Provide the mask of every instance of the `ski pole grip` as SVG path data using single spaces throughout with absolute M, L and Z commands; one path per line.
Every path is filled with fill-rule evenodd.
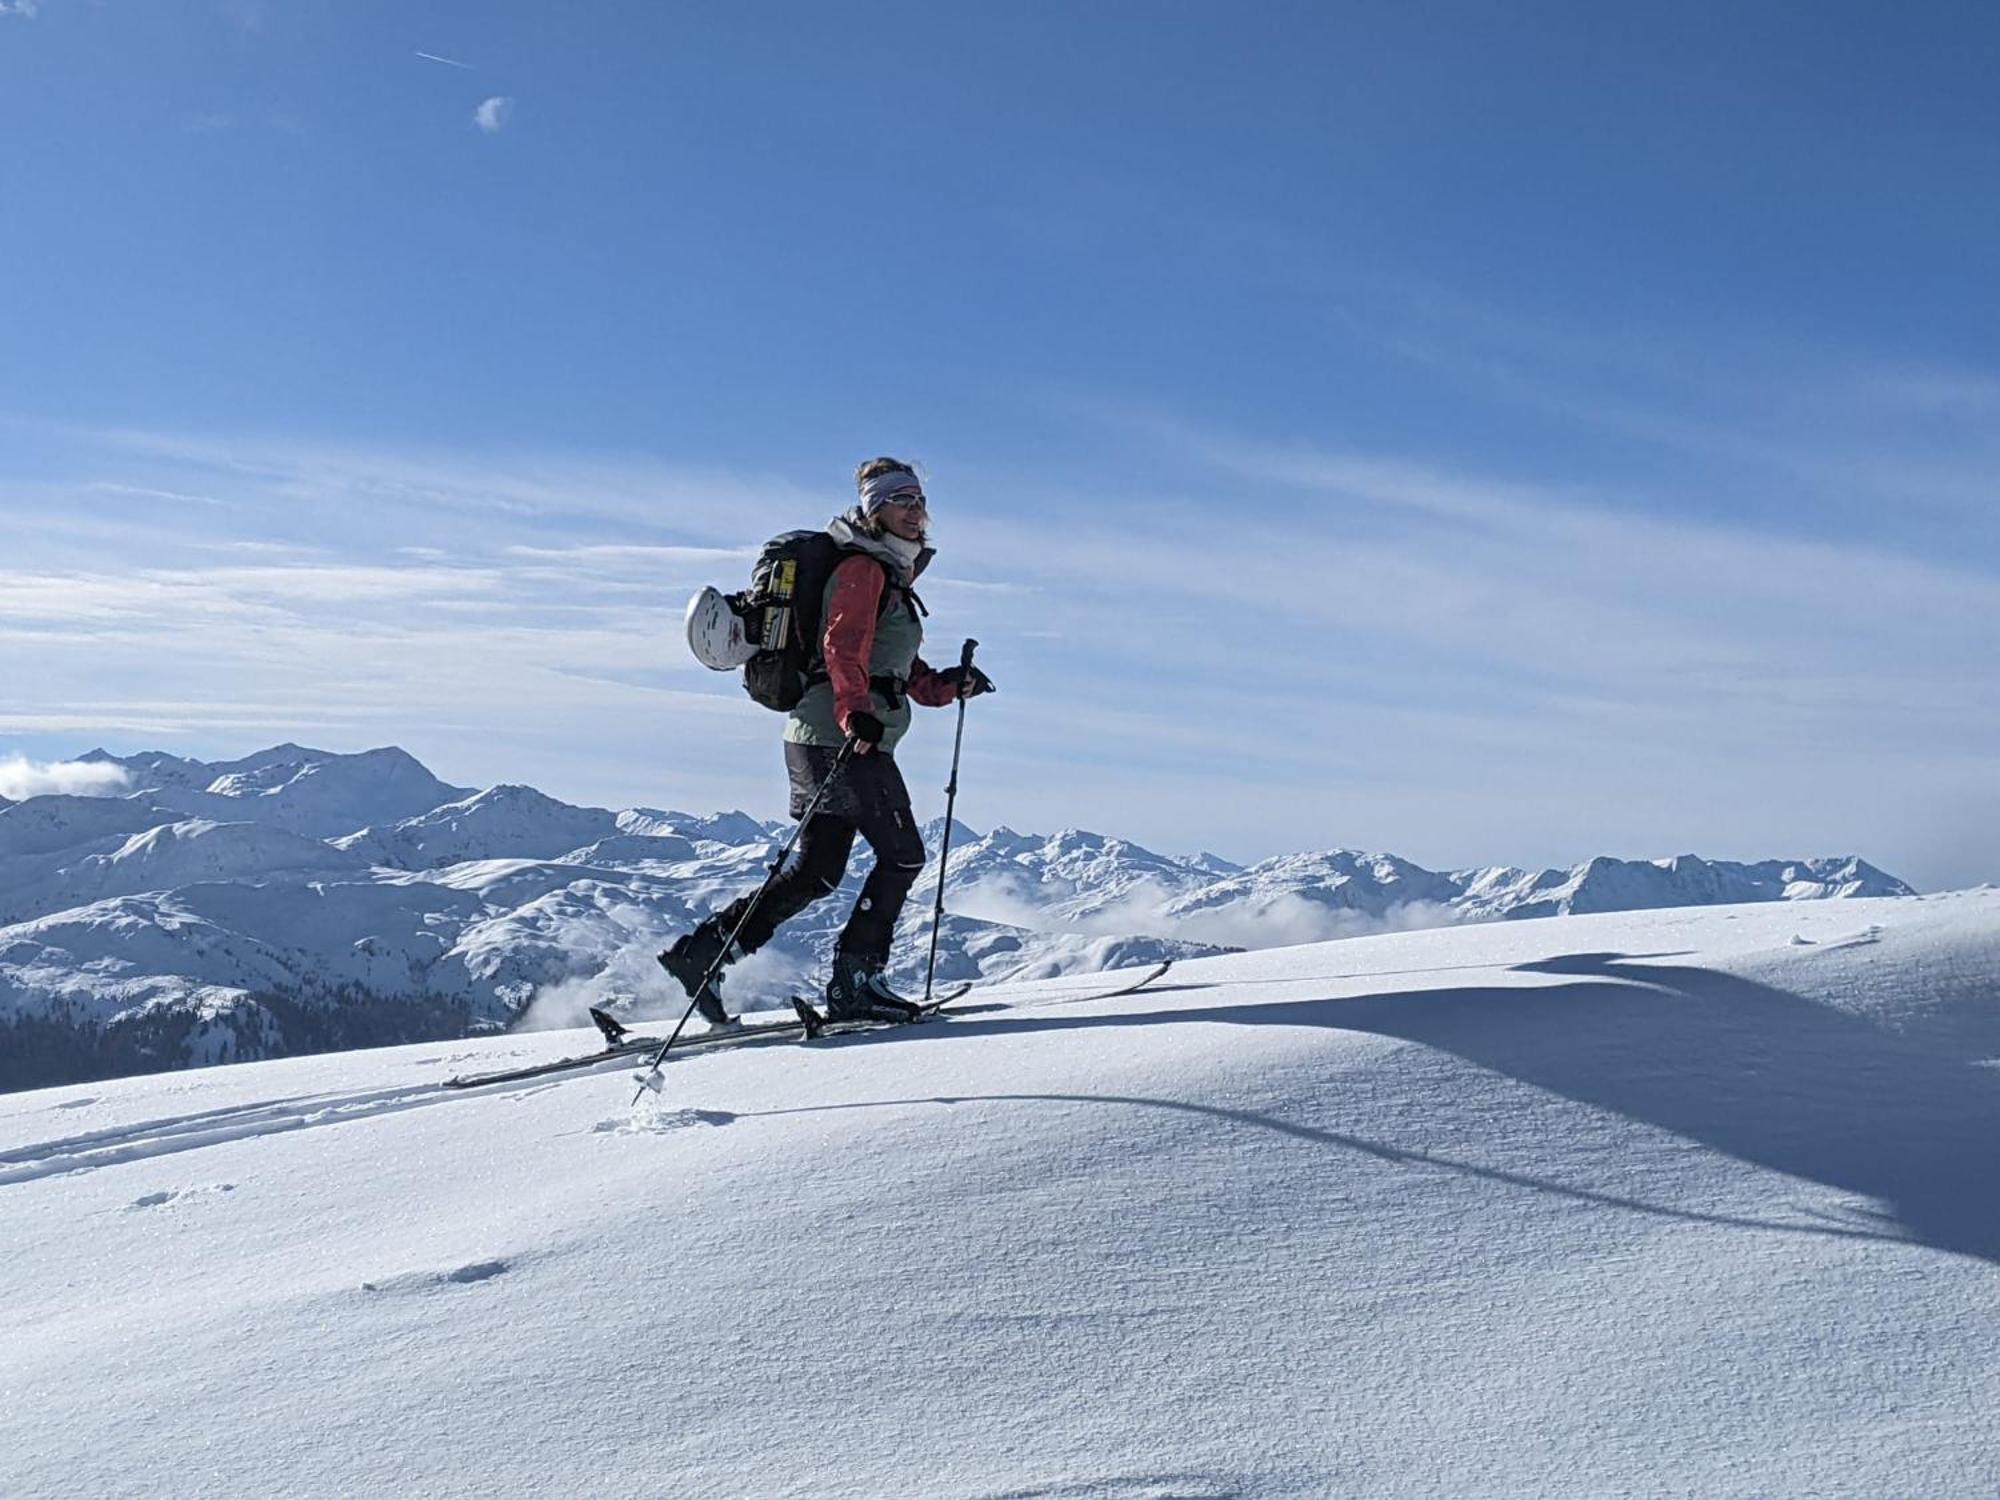
M 964 642 L 961 655 L 960 666 L 962 670 L 969 671 L 972 665 L 973 655 L 979 644 L 975 639 L 967 638 Z

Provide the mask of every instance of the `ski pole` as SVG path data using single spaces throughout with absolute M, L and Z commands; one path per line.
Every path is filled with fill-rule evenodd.
M 761 886 L 712 962 L 676 1025 L 659 1050 L 633 1099 L 635 1106 L 649 1088 L 657 1088 L 660 1070 L 666 1057 L 694 1011 L 704 990 L 711 984 L 731 949 L 762 901 L 826 795 L 845 767 L 859 741 L 850 735 L 845 741 L 799 820 L 798 825 L 778 857 L 771 865 Z
M 924 1003 L 928 1007 L 932 999 L 939 933 L 944 907 L 945 882 L 951 837 L 966 712 L 967 698 L 961 695 L 958 704 L 958 714 L 950 776 L 947 788 L 947 812 L 941 850 L 933 924 L 927 964 Z M 961 692 L 972 671 L 973 656 L 979 642 L 969 638 L 964 641 L 960 662 Z

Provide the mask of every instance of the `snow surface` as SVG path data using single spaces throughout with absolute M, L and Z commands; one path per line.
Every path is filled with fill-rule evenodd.
M 682 1495 L 716 1496 L 1985 1495 L 2000 1489 L 2000 891 L 1934 897 L 1680 909 L 1434 929 L 1190 962 L 1126 999 L 1083 1000 L 1102 980 L 1073 977 L 988 991 L 959 1019 L 807 1047 L 763 1042 L 669 1061 L 665 1096 L 633 1108 L 627 1068 L 457 1093 L 445 1076 L 579 1050 L 584 1033 L 546 1033 L 276 1061 L 0 1096 L 0 1494 L 29 1496 Z

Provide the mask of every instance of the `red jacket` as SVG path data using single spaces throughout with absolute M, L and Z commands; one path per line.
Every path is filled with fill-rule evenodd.
M 836 719 L 843 732 L 850 732 L 849 715 L 873 712 L 869 667 L 887 575 L 883 564 L 870 557 L 858 554 L 844 559 L 835 569 L 824 624 L 822 654 L 834 694 Z M 956 683 L 917 657 L 912 664 L 906 686 L 908 698 L 926 706 L 945 706 L 956 700 Z

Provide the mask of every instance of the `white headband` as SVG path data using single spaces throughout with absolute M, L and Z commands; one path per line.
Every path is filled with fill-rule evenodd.
M 895 470 L 879 474 L 861 482 L 858 487 L 860 498 L 864 511 L 871 514 L 883 504 L 914 490 L 919 500 L 923 498 L 922 484 L 914 474 L 906 470 Z

